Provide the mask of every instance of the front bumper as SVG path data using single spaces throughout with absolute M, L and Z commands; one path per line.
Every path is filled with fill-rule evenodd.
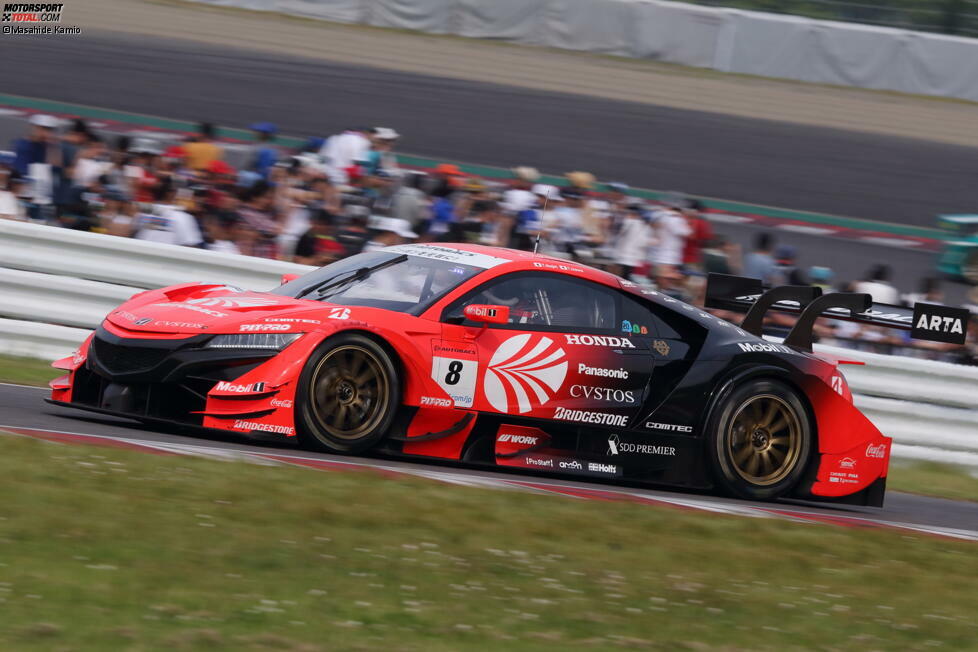
M 100 327 L 91 339 L 84 362 L 72 371 L 66 386 L 54 385 L 53 403 L 148 421 L 195 426 L 205 426 L 205 416 L 217 399 L 209 396 L 219 382 L 236 381 L 277 356 L 279 351 L 208 349 L 204 347 L 210 335 L 175 338 L 148 339 L 122 337 Z M 254 418 L 264 416 L 275 410 L 269 406 L 255 407 L 248 394 L 235 396 L 235 404 L 246 409 L 230 412 L 240 418 Z M 260 395 L 266 399 L 279 393 L 276 389 Z

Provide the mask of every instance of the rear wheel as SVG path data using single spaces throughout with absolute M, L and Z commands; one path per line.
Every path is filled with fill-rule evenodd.
M 361 453 L 373 447 L 383 439 L 391 427 L 400 395 L 400 385 L 395 366 L 387 352 L 374 341 L 361 335 L 341 335 L 326 341 L 310 358 L 300 378 L 297 418 L 300 441 L 310 447 L 341 453 Z
M 718 483 L 730 493 L 743 498 L 758 500 L 770 500 L 788 493 L 803 476 L 812 451 L 813 430 L 808 413 L 796 392 L 785 384 L 771 380 L 753 380 L 734 390 L 721 402 L 711 418 L 710 427 L 709 454 Z

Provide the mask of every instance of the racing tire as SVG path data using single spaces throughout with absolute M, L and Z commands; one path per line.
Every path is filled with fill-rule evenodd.
M 712 411 L 708 424 L 707 454 L 719 486 L 733 496 L 751 500 L 773 500 L 790 492 L 805 474 L 813 451 L 814 430 L 809 414 L 797 392 L 784 383 L 768 379 L 750 380 L 729 392 Z
M 396 366 L 390 355 L 374 340 L 357 334 L 342 334 L 327 340 L 310 356 L 300 377 L 297 393 L 296 412 L 297 432 L 300 444 L 306 447 L 335 453 L 350 454 L 362 453 L 376 446 L 388 434 L 399 404 L 401 388 Z

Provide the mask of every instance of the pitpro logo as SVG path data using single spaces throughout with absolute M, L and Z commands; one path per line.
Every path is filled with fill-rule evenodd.
M 489 361 L 484 381 L 484 392 L 491 406 L 497 411 L 507 413 L 517 412 L 522 414 L 547 403 L 561 387 L 566 377 L 568 366 L 564 350 L 551 338 L 537 334 L 522 334 L 510 338 L 501 343 Z

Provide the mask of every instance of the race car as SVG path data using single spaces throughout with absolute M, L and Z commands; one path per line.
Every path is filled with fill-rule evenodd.
M 917 306 L 913 316 L 905 308 L 870 306 L 868 295 L 826 294 L 810 287 L 781 287 L 763 292 L 759 281 L 712 275 L 707 298 L 714 308 L 749 311 L 739 326 L 667 295 L 586 266 L 534 253 L 472 245 L 406 244 L 352 256 L 299 277 L 286 277 L 279 288 L 263 293 L 220 284 L 186 284 L 138 293 L 111 313 L 73 355 L 52 364 L 67 373 L 51 382 L 51 403 L 141 420 L 287 440 L 334 453 L 375 453 L 599 479 L 720 491 L 749 499 L 792 497 L 882 505 L 891 441 L 854 407 L 837 359 L 811 354 L 812 323 L 820 316 L 848 318 L 914 331 L 916 336 L 955 338 L 962 327 L 939 306 Z M 801 315 L 783 344 L 760 338 L 763 314 L 771 308 Z

